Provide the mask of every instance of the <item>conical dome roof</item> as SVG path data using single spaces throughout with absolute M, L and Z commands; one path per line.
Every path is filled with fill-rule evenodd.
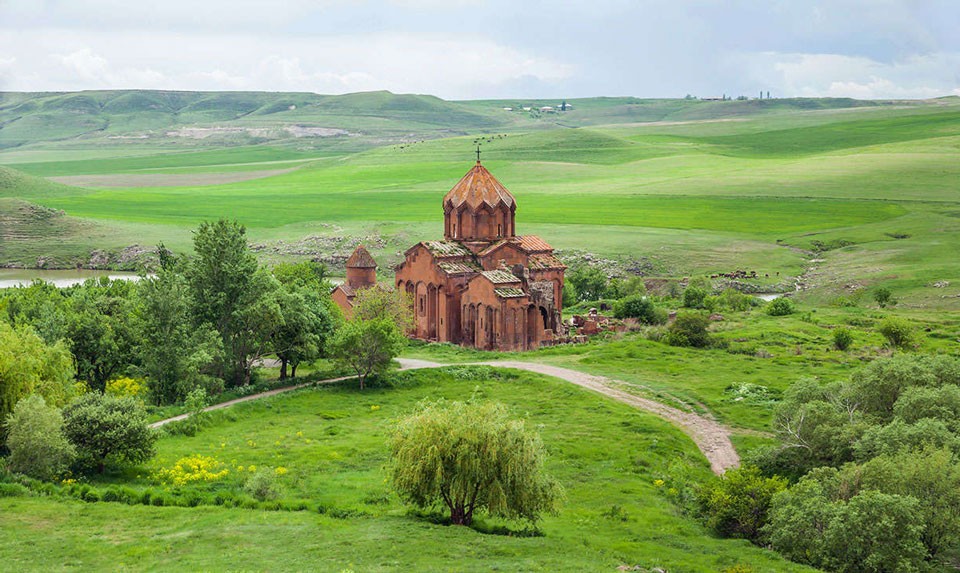
M 515 200 L 512 194 L 478 161 L 474 167 L 464 175 L 462 179 L 446 194 L 443 201 L 445 207 L 449 204 L 451 208 L 456 209 L 465 204 L 474 210 L 485 204 L 491 208 L 494 208 L 501 204 L 512 208 L 515 204 Z
M 366 250 L 364 246 L 359 245 L 354 251 L 347 261 L 346 266 L 348 268 L 376 268 L 377 264 L 371 254 Z

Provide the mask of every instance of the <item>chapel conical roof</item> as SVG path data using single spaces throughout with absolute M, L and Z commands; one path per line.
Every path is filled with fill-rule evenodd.
M 371 254 L 367 251 L 363 245 L 358 245 L 347 261 L 346 266 L 348 268 L 376 268 L 377 264 Z
M 511 208 L 516 204 L 513 195 L 478 161 L 445 196 L 442 203 L 447 207 L 448 203 L 454 210 L 465 204 L 469 207 L 475 209 L 483 205 L 494 208 L 501 204 Z

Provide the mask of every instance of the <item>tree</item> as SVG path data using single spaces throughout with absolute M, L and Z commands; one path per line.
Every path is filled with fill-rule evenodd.
M 384 373 L 403 348 L 406 339 L 396 323 L 392 319 L 378 318 L 366 320 L 355 317 L 339 328 L 330 343 L 330 353 L 338 363 L 350 368 L 356 373 L 360 383 L 360 390 L 364 389 L 367 379 L 372 375 Z
M 853 341 L 853 336 L 849 329 L 841 327 L 834 330 L 832 335 L 834 347 L 838 350 L 843 351 L 847 350 L 851 345 Z
M 72 287 L 68 302 L 70 310 L 67 316 L 66 329 L 67 340 L 76 363 L 77 378 L 88 383 L 94 389 L 102 392 L 107 381 L 133 362 L 136 337 L 132 319 L 135 283 L 122 280 L 113 280 L 103 277 L 99 279 L 89 279 L 83 284 Z
M 82 461 L 96 465 L 98 473 L 104 473 L 106 462 L 135 463 L 143 462 L 153 457 L 156 434 L 147 426 L 145 410 L 141 401 L 129 397 L 121 398 L 104 395 L 97 392 L 89 392 L 71 403 L 64 410 L 64 431 L 68 439 L 76 448 Z
M 138 347 L 143 371 L 147 378 L 153 401 L 158 405 L 180 402 L 192 389 L 203 386 L 212 386 L 212 377 L 207 374 L 222 357 L 222 341 L 215 330 L 208 324 L 195 325 L 190 310 L 190 292 L 189 285 L 184 277 L 171 270 L 161 270 L 152 278 L 144 278 L 138 283 L 139 301 L 137 313 L 140 338 Z
M 52 479 L 66 469 L 75 457 L 75 449 L 65 437 L 63 428 L 64 422 L 60 409 L 47 405 L 42 396 L 33 394 L 19 401 L 11 414 L 6 418 L 5 425 L 8 434 L 7 443 L 10 453 L 8 460 L 10 470 L 43 480 Z
M 669 324 L 667 340 L 670 345 L 679 346 L 706 347 L 710 342 L 709 335 L 707 331 L 710 322 L 708 317 L 704 312 L 690 311 L 683 311 L 678 313 L 673 323 Z
M 565 279 L 574 287 L 578 301 L 596 301 L 606 296 L 608 277 L 600 268 L 584 265 L 575 268 Z
M 0 319 L 0 420 L 4 420 L 10 414 L 21 399 L 31 394 L 38 394 L 44 397 L 47 403 L 54 406 L 65 404 L 73 395 L 73 381 L 74 365 L 69 352 L 63 343 L 47 344 L 28 326 L 13 328 Z M 0 440 L 4 434 L 0 427 Z
M 272 268 L 272 274 L 284 287 L 291 287 L 308 288 L 320 292 L 328 292 L 331 286 L 327 278 L 327 268 L 323 263 L 308 261 L 304 261 L 297 263 L 279 263 Z
M 283 321 L 277 298 L 279 283 L 268 273 L 259 267 L 246 242 L 245 228 L 238 223 L 220 218 L 219 222 L 203 222 L 194 233 L 194 248 L 196 255 L 187 268 L 187 277 L 191 288 L 193 313 L 196 326 L 211 324 L 221 336 L 225 356 L 218 373 L 233 386 L 249 383 L 253 364 L 268 348 L 273 333 Z
M 699 504 L 709 526 L 725 537 L 745 538 L 755 542 L 760 540 L 761 528 L 767 523 L 767 515 L 773 496 L 787 487 L 787 480 L 778 476 L 764 477 L 756 466 L 745 466 L 740 468 L 729 470 L 720 478 L 715 480 L 701 490 L 698 496 Z
M 705 302 L 708 292 L 707 290 L 698 286 L 690 285 L 683 291 L 682 301 L 682 305 L 687 308 L 697 309 L 701 309 L 705 307 Z
M 336 328 L 338 315 L 332 308 L 332 302 L 327 295 L 309 288 L 290 285 L 285 285 L 278 298 L 283 323 L 273 333 L 272 348 L 281 362 L 280 380 L 287 379 L 288 364 L 291 368 L 291 375 L 295 377 L 298 365 L 302 362 L 313 360 L 321 356 Z
M 392 480 L 395 489 L 405 501 L 421 508 L 444 506 L 449 512 L 451 523 L 458 525 L 470 525 L 477 511 L 483 511 L 490 515 L 535 523 L 544 512 L 555 512 L 563 493 L 558 483 L 542 471 L 546 453 L 539 435 L 526 427 L 524 421 L 511 419 L 502 403 L 441 402 L 424 403 L 410 416 L 400 421 L 391 438 Z
M 878 287 L 873 293 L 873 298 L 877 303 L 880 308 L 885 308 L 889 304 L 895 304 L 895 302 L 892 298 L 892 293 L 888 288 L 884 287 Z
M 401 332 L 409 332 L 414 326 L 413 301 L 406 292 L 399 290 L 388 290 L 380 287 L 359 289 L 353 301 L 353 315 L 355 319 L 363 320 L 384 319 L 389 320 L 396 324 Z

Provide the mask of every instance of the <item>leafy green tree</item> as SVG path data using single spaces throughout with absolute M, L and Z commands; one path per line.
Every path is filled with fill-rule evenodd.
M 140 339 L 138 349 L 143 371 L 147 378 L 152 398 L 158 405 L 180 402 L 191 390 L 200 387 L 213 387 L 212 377 L 208 374 L 222 357 L 222 340 L 209 324 L 195 325 L 190 309 L 190 288 L 185 278 L 173 271 L 161 270 L 153 278 L 144 278 L 138 283 L 139 301 L 137 311 Z
M 10 415 L 6 418 L 5 425 L 7 432 L 7 446 L 10 452 L 7 462 L 12 471 L 24 474 L 38 479 L 47 480 L 55 477 L 67 468 L 75 457 L 75 449 L 65 437 L 63 428 L 64 422 L 60 409 L 47 405 L 42 396 L 34 394 L 19 401 Z
M 412 329 L 414 324 L 413 301 L 406 292 L 399 290 L 389 290 L 382 288 L 368 288 L 357 291 L 353 304 L 353 315 L 355 319 L 364 320 L 384 319 L 393 322 L 403 332 L 407 332 Z
M 145 409 L 141 401 L 128 397 L 119 398 L 91 391 L 71 403 L 63 410 L 65 435 L 76 448 L 78 454 L 83 462 L 95 465 L 98 473 L 103 474 L 106 462 L 129 463 L 140 463 L 152 458 L 157 435 L 147 425 Z
M 608 277 L 599 267 L 583 265 L 576 268 L 566 276 L 566 281 L 574 287 L 578 301 L 594 301 L 605 297 L 607 293 L 608 283 Z
M 63 343 L 47 344 L 27 326 L 14 328 L 0 320 L 0 420 L 6 419 L 20 400 L 31 394 L 40 394 L 51 405 L 58 406 L 66 403 L 74 395 L 73 382 L 74 365 L 70 354 Z M 0 427 L 0 439 L 4 436 Z
M 327 279 L 327 268 L 323 263 L 308 261 L 304 261 L 296 263 L 279 263 L 272 268 L 272 274 L 284 287 L 295 287 L 311 289 L 320 292 L 328 292 L 332 287 Z
M 351 369 L 356 373 L 360 383 L 360 390 L 364 389 L 369 376 L 383 374 L 388 369 L 392 361 L 404 347 L 406 339 L 396 323 L 391 319 L 377 318 L 366 320 L 355 317 L 339 328 L 331 340 L 329 353 L 340 364 Z
M 187 269 L 187 277 L 191 287 L 193 314 L 196 325 L 211 324 L 221 336 L 224 358 L 219 374 L 232 386 L 249 384 L 253 365 L 268 349 L 274 332 L 282 323 L 282 314 L 277 299 L 280 283 L 264 270 L 259 268 L 255 257 L 250 251 L 246 241 L 245 228 L 237 222 L 221 219 L 215 222 L 203 222 L 194 233 L 194 245 L 195 255 Z
M 308 288 L 289 285 L 280 290 L 278 300 L 283 323 L 273 333 L 272 348 L 281 362 L 280 379 L 286 380 L 288 372 L 288 364 L 291 369 L 290 374 L 295 377 L 298 364 L 316 359 L 324 353 L 329 340 L 333 335 L 338 322 L 338 314 L 333 308 L 329 296 Z
M 922 542 L 924 527 L 918 501 L 915 497 L 866 490 L 847 497 L 836 469 L 825 468 L 810 474 L 794 486 L 776 495 L 770 511 L 770 521 L 766 528 L 772 546 L 791 560 L 834 571 L 846 573 L 877 572 L 904 572 L 920 570 L 925 564 L 928 554 Z
M 873 298 L 877 303 L 880 308 L 885 308 L 890 304 L 895 304 L 895 301 L 893 301 L 891 292 L 888 288 L 884 287 L 878 287 L 873 293 Z
M 682 300 L 682 305 L 687 308 L 696 309 L 701 309 L 705 308 L 705 302 L 708 294 L 707 290 L 698 286 L 690 285 L 683 291 Z
M 66 325 L 66 337 L 76 363 L 77 378 L 86 382 L 95 390 L 102 391 L 107 381 L 119 374 L 135 361 L 136 334 L 132 319 L 134 284 L 129 281 L 113 280 L 103 277 L 99 279 L 89 279 L 83 284 L 71 288 L 68 304 L 70 308 Z
M 709 318 L 705 313 L 696 311 L 682 311 L 677 313 L 675 320 L 668 327 L 667 341 L 670 345 L 679 346 L 706 347 L 710 342 L 708 327 L 710 323 Z
M 66 328 L 68 311 L 67 304 L 67 291 L 41 280 L 35 280 L 31 285 L 20 287 L 0 290 L 0 306 L 5 312 L 10 323 L 15 326 L 30 326 L 43 340 L 46 344 L 51 345 L 67 336 Z
M 555 512 L 563 493 L 558 483 L 542 471 L 546 453 L 539 435 L 527 427 L 524 421 L 511 419 L 505 407 L 497 403 L 483 403 L 441 402 L 424 403 L 410 416 L 400 421 L 391 438 L 393 487 L 405 501 L 421 508 L 445 506 L 454 525 L 470 525 L 478 510 L 494 516 L 536 523 L 544 512 Z
M 780 477 L 764 477 L 756 466 L 745 466 L 740 468 L 729 470 L 722 476 L 700 490 L 698 497 L 699 506 L 709 526 L 723 536 L 745 538 L 755 542 L 760 541 L 761 529 L 767 522 L 767 515 L 773 496 L 787 487 L 787 480 Z

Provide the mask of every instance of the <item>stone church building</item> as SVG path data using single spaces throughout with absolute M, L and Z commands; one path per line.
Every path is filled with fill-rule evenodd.
M 554 256 L 552 247 L 536 235 L 517 236 L 515 229 L 516 199 L 479 161 L 443 198 L 444 240 L 419 242 L 405 252 L 405 260 L 396 268 L 395 287 L 409 294 L 414 303 L 415 326 L 411 336 L 426 340 L 454 343 L 486 350 L 526 350 L 552 343 L 561 326 L 561 308 L 565 266 Z M 346 310 L 352 292 L 375 282 L 375 263 L 365 249 L 359 246 L 347 265 L 348 280 L 333 297 Z M 372 265 L 373 278 L 365 274 Z

